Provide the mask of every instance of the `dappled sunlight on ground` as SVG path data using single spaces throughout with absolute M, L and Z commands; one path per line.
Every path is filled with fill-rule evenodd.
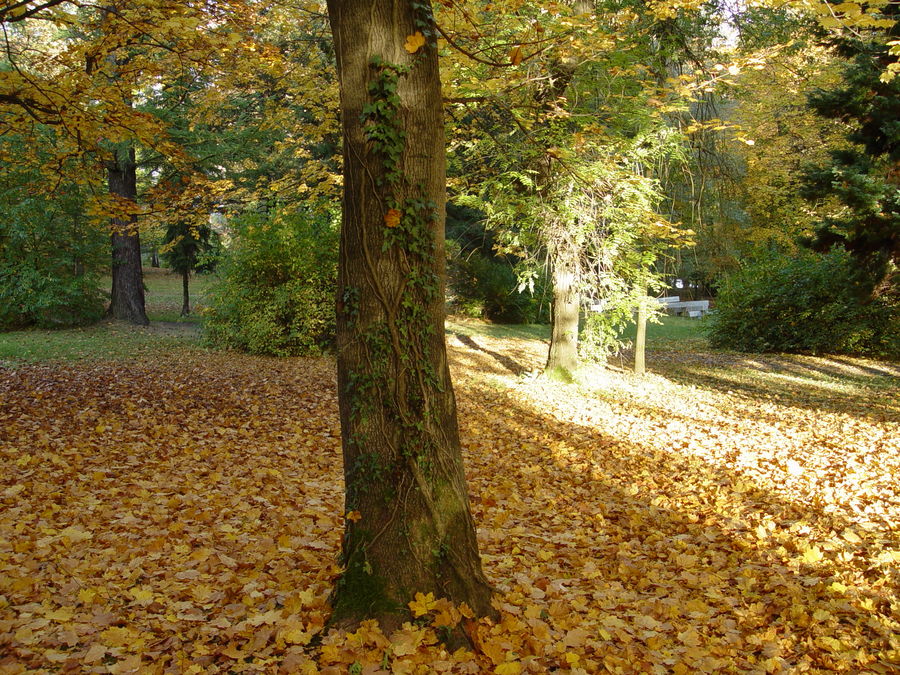
M 437 641 L 440 625 L 455 611 L 423 596 L 418 602 L 419 622 L 386 637 L 371 625 L 351 634 L 332 630 L 318 644 L 314 637 L 325 625 L 343 521 L 342 477 L 333 363 L 327 359 L 270 359 L 184 351 L 150 361 L 33 365 L 0 372 L 0 594 L 0 672 L 193 673 L 237 672 L 368 673 L 691 673 L 896 672 L 900 665 L 900 486 L 900 430 L 890 386 L 894 366 L 870 362 L 713 354 L 650 354 L 648 377 L 636 378 L 621 369 L 586 369 L 576 387 L 536 377 L 547 355 L 544 342 L 467 333 L 448 336 L 470 492 L 487 574 L 498 590 L 499 623 L 467 623 L 478 652 L 444 650 Z

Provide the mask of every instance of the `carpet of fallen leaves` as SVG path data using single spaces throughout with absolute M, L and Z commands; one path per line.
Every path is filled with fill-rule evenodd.
M 652 375 L 640 381 L 614 371 L 598 371 L 592 386 L 561 385 L 527 376 L 543 357 L 541 343 L 450 336 L 470 492 L 487 574 L 496 586 L 500 621 L 472 626 L 476 650 L 448 652 L 438 641 L 435 625 L 460 616 L 439 599 L 420 596 L 414 607 L 419 620 L 386 637 L 371 623 L 352 633 L 323 630 L 343 522 L 340 447 L 333 365 L 329 359 L 273 360 L 184 350 L 150 362 L 89 362 L 0 368 L 0 673 L 41 672 L 102 673 L 549 673 L 887 673 L 900 671 L 900 434 L 895 390 L 841 389 L 831 379 L 791 381 L 790 369 L 803 361 L 759 362 L 776 384 L 770 393 L 727 383 L 733 364 L 711 354 L 690 380 Z

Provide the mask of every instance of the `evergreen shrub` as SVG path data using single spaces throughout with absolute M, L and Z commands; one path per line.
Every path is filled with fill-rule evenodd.
M 857 278 L 853 260 L 844 250 L 837 249 L 827 254 L 803 253 L 790 257 L 779 253 L 760 257 L 724 279 L 709 326 L 710 341 L 713 346 L 751 352 L 776 352 L 822 354 L 828 353 L 888 357 L 900 356 L 900 312 L 895 299 L 888 296 L 868 300 L 854 282 Z
M 449 281 L 452 295 L 449 308 L 451 312 L 474 318 L 483 318 L 499 323 L 515 324 L 536 323 L 547 320 L 546 311 L 542 311 L 540 294 L 518 289 L 519 282 L 512 265 L 501 257 L 487 257 L 477 250 L 464 255 L 458 253 L 451 256 L 448 263 Z

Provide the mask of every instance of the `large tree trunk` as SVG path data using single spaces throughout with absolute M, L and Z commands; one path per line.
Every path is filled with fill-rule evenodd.
M 397 0 L 329 0 L 328 8 L 337 54 L 343 128 L 344 190 L 337 310 L 338 380 L 348 518 L 342 546 L 343 571 L 332 596 L 335 624 L 352 625 L 365 618 L 377 618 L 388 631 L 409 617 L 408 603 L 419 591 L 468 605 L 479 615 L 491 614 L 491 589 L 482 571 L 462 465 L 454 396 L 447 363 L 444 330 L 444 267 L 445 151 L 436 47 L 430 42 L 411 54 L 403 48 L 407 38 L 433 24 L 429 4 Z
M 149 321 L 146 315 L 141 262 L 140 243 L 136 217 L 132 216 L 127 219 L 113 218 L 111 222 L 112 232 L 112 280 L 111 303 L 107 313 L 114 318 L 140 325 L 148 325 Z M 110 194 L 121 199 L 135 202 L 137 197 L 136 184 L 136 168 L 134 148 L 117 151 L 115 160 L 107 161 L 108 187 Z
M 553 288 L 553 300 L 551 316 L 551 340 L 546 370 L 549 376 L 570 379 L 579 366 L 578 353 L 578 338 L 580 303 L 580 295 L 578 289 L 578 269 L 577 260 L 560 259 L 557 255 L 552 266 Z

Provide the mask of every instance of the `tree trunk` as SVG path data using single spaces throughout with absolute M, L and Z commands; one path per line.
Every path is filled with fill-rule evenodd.
M 148 325 L 149 321 L 146 315 L 141 262 L 140 243 L 136 217 L 132 216 L 127 219 L 115 218 L 111 219 L 112 237 L 112 279 L 111 302 L 107 313 L 114 318 L 140 325 Z M 117 151 L 115 160 L 107 162 L 108 186 L 110 194 L 121 199 L 135 202 L 137 197 L 136 184 L 136 169 L 134 149 Z
M 444 268 L 445 152 L 439 77 L 430 4 L 403 0 L 329 0 L 328 8 L 337 55 L 343 129 L 344 189 L 337 308 L 338 384 L 348 518 L 342 544 L 342 573 L 332 596 L 335 624 L 351 626 L 366 618 L 377 618 L 388 631 L 409 618 L 408 602 L 420 591 L 469 605 L 478 615 L 492 615 L 490 587 L 482 571 L 462 465 L 454 396 L 447 363 L 444 330 Z M 428 42 L 410 55 L 403 44 L 418 31 L 429 35 Z
M 642 298 L 637 310 L 636 331 L 636 335 L 634 351 L 634 371 L 635 375 L 642 376 L 645 372 L 645 349 L 646 339 L 647 313 L 646 298 Z
M 181 316 L 187 316 L 191 313 L 189 293 L 189 283 L 190 271 L 185 269 L 182 273 L 183 303 L 183 306 L 181 312 Z
M 151 267 L 156 268 L 160 268 L 160 260 L 158 250 L 154 247 L 151 253 Z
M 578 286 L 577 262 L 557 259 L 552 264 L 553 288 L 553 301 L 551 315 L 551 340 L 546 370 L 548 375 L 570 381 L 573 374 L 578 368 L 578 340 L 580 297 Z

